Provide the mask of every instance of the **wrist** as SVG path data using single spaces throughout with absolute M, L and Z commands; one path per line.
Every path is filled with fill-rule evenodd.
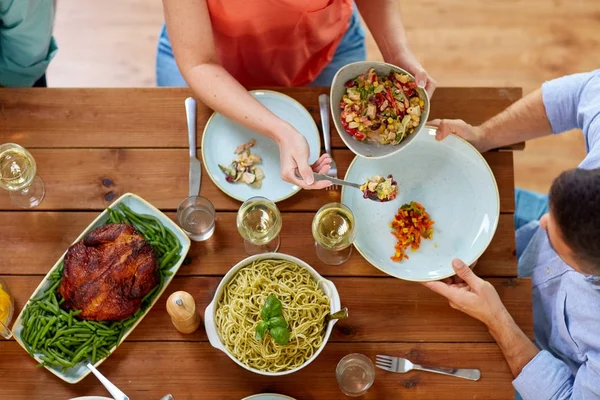
M 290 124 L 284 121 L 277 118 L 278 119 L 274 123 L 269 125 L 267 129 L 266 135 L 276 142 L 279 146 L 285 141 L 289 140 L 295 135 L 300 135 Z
M 476 139 L 475 142 L 475 147 L 482 153 L 486 152 L 492 149 L 492 146 L 489 141 L 489 134 L 487 128 L 483 125 L 473 127 Z
M 497 311 L 492 314 L 489 320 L 484 322 L 486 325 L 491 335 L 498 341 L 502 335 L 502 332 L 506 330 L 511 326 L 515 324 L 514 320 L 510 314 L 504 306 Z

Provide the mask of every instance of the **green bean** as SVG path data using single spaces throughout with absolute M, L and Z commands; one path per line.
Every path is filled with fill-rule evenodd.
M 175 247 L 161 259 L 159 266 L 159 269 L 162 269 L 175 255 L 179 250 L 179 247 Z

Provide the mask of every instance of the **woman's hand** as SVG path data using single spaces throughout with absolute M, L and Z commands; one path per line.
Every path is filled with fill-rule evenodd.
M 408 47 L 406 47 L 391 59 L 385 61 L 404 69 L 414 76 L 418 87 L 426 90 L 430 98 L 431 98 L 436 88 L 436 82 L 427 72 L 418 61 L 412 52 Z
M 314 182 L 313 171 L 318 173 L 325 174 L 330 170 L 331 158 L 329 154 L 323 154 L 312 166 L 308 164 L 310 153 L 309 147 L 305 137 L 290 126 L 284 133 L 278 136 L 279 138 L 278 142 L 280 153 L 281 173 L 282 179 L 305 189 L 322 189 L 332 184 L 328 181 L 324 181 Z M 296 169 L 302 178 L 300 180 L 296 175 Z

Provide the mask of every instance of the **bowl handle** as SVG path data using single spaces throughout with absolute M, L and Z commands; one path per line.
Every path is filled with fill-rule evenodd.
M 209 341 L 211 345 L 215 348 L 220 350 L 224 350 L 215 327 L 214 317 L 214 313 L 215 301 L 213 300 L 207 307 L 204 314 L 204 320 L 205 330 Z

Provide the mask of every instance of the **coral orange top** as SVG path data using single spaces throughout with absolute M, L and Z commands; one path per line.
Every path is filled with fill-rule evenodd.
M 336 49 L 348 28 L 353 7 L 352 0 L 207 0 L 211 18 L 217 54 L 223 67 L 245 86 L 299 86 L 311 83 L 333 58 Z

